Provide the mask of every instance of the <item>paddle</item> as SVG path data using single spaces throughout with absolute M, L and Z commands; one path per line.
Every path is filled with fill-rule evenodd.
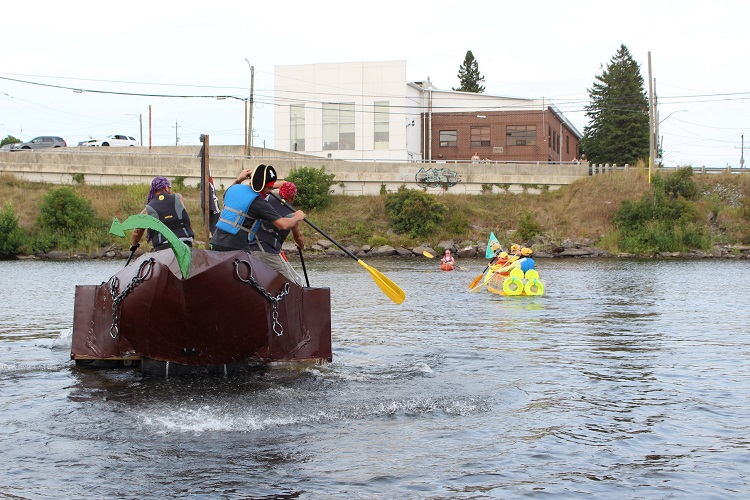
M 306 285 L 309 289 L 310 286 L 306 269 L 303 257 L 303 253 L 301 248 L 298 248 L 300 258 L 306 283 Z
M 468 289 L 472 290 L 476 289 L 480 283 L 487 270 L 499 259 L 496 257 L 487 265 L 480 275 L 478 275 L 470 284 Z M 511 259 L 506 262 L 499 270 L 503 269 L 509 264 L 514 261 L 518 259 L 518 255 L 514 255 Z M 486 282 L 481 283 L 482 287 Z M 478 287 L 481 288 L 481 286 Z
M 486 272 L 490 267 L 492 265 L 497 261 L 498 257 L 494 257 L 477 277 L 473 279 L 468 288 L 472 289 L 477 285 L 478 285 L 480 281 Z
M 384 293 L 395 303 L 400 304 L 405 300 L 405 292 L 397 285 L 377 270 L 368 265 L 358 258 L 347 249 L 328 235 L 321 229 L 307 219 L 302 219 L 309 225 L 334 244 L 347 255 L 355 260 L 368 271 L 375 282 Z M 288 207 L 292 210 L 297 211 L 294 207 L 285 200 L 281 198 L 274 193 L 269 193 L 280 202 Z
M 124 267 L 127 267 L 132 259 L 133 257 L 135 252 L 140 245 L 140 243 L 136 243 L 138 244 L 131 246 L 131 251 L 129 256 Z
M 504 270 L 505 269 L 512 263 L 516 260 L 518 260 L 519 256 L 518 255 L 514 255 L 514 256 L 492 273 L 485 278 L 482 284 L 483 285 L 487 283 L 493 274 L 498 273 Z

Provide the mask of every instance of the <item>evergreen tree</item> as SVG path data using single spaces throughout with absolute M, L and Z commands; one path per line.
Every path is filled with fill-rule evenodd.
M 453 88 L 454 91 L 459 91 L 479 93 L 484 92 L 485 87 L 480 84 L 484 81 L 484 77 L 479 73 L 478 64 L 474 57 L 472 52 L 469 50 L 466 54 L 464 62 L 459 68 L 458 77 L 461 84 L 460 88 Z
M 584 129 L 584 135 L 581 141 L 581 149 L 592 163 L 634 164 L 640 159 L 649 158 L 649 104 L 639 66 L 633 59 L 626 46 L 623 43 L 602 74 L 597 76 L 592 89 L 589 89 L 590 104 L 585 107 L 591 122 Z

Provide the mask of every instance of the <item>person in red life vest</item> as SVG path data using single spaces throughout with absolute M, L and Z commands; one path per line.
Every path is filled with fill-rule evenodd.
M 271 261 L 286 270 L 283 274 L 303 287 L 303 280 L 290 264 L 281 250 L 283 243 L 291 232 L 297 247 L 302 251 L 305 247 L 298 221 L 289 229 L 280 229 L 267 221 L 262 221 L 255 238 L 249 245 L 252 254 L 271 265 Z M 279 188 L 279 195 L 287 204 L 283 203 L 273 196 L 268 197 L 268 203 L 283 217 L 293 217 L 294 211 L 289 205 L 293 204 L 298 189 L 293 182 L 286 181 Z
M 162 176 L 157 176 L 152 180 L 151 187 L 144 210 L 140 213 L 149 215 L 161 221 L 179 238 L 188 246 L 192 246 L 194 235 L 190 222 L 190 218 L 186 209 L 183 197 L 178 193 L 173 194 L 169 180 Z M 166 249 L 170 247 L 169 243 L 165 237 L 157 231 L 148 228 L 147 241 L 151 243 L 156 251 Z M 145 231 L 142 227 L 133 230 L 130 251 L 134 252 L 140 245 L 140 241 Z
M 451 253 L 451 249 L 446 249 L 444 255 L 441 260 L 441 265 L 446 264 L 451 266 L 455 266 L 455 260 Z
M 211 243 L 212 250 L 223 251 L 243 250 L 258 255 L 260 259 L 292 281 L 296 281 L 287 268 L 277 251 L 275 256 L 266 254 L 252 245 L 257 239 L 274 246 L 278 243 L 279 250 L 281 244 L 274 240 L 276 236 L 264 231 L 258 232 L 262 222 L 266 222 L 281 230 L 289 230 L 306 216 L 304 212 L 300 210 L 293 212 L 290 217 L 282 217 L 268 202 L 267 197 L 274 187 L 278 176 L 273 166 L 260 164 L 254 170 L 246 169 L 242 171 L 232 186 L 228 188 L 224 195 L 224 204 Z M 249 179 L 250 185 L 242 184 Z

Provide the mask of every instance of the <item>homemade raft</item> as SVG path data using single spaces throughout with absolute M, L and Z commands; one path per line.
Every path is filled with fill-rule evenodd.
M 140 362 L 167 375 L 188 367 L 202 367 L 225 372 L 229 369 L 269 362 L 332 361 L 330 288 L 302 288 L 244 251 L 219 252 L 189 247 L 175 238 L 170 249 L 144 254 L 100 285 L 77 285 L 75 296 L 71 357 L 77 364 L 99 366 L 122 366 Z

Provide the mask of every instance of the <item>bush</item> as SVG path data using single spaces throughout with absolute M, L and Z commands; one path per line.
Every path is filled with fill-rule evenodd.
M 413 237 L 427 236 L 436 231 L 443 222 L 447 207 L 433 196 L 419 190 L 411 190 L 402 185 L 396 193 L 391 193 L 386 196 L 385 207 L 393 230 L 400 234 L 407 233 Z
M 12 204 L 6 203 L 0 211 L 0 258 L 6 258 L 18 255 L 27 238 L 26 234 L 18 225 L 18 218 Z
M 184 182 L 186 178 L 187 177 L 181 176 L 177 176 L 172 180 L 171 185 L 172 189 L 176 192 L 181 192 L 185 191 L 185 186 Z
M 675 172 L 668 176 L 663 181 L 664 191 L 669 197 L 674 198 L 682 197 L 688 200 L 693 200 L 696 198 L 698 191 L 697 185 L 692 178 L 694 174 L 692 167 L 688 166 L 678 168 Z M 661 181 L 660 177 L 657 182 Z
M 294 182 L 297 187 L 297 195 L 295 199 L 295 208 L 306 210 L 310 210 L 318 208 L 327 208 L 331 203 L 332 198 L 330 188 L 335 184 L 334 180 L 335 174 L 325 174 L 325 166 L 318 169 L 307 167 L 293 168 L 290 173 L 284 180 Z
M 660 252 L 683 252 L 692 248 L 709 249 L 710 239 L 706 230 L 698 221 L 699 217 L 694 203 L 687 200 L 696 196 L 697 189 L 691 178 L 693 169 L 681 169 L 665 180 L 655 175 L 651 190 L 646 192 L 636 201 L 624 201 L 612 220 L 614 226 L 619 230 L 620 238 L 619 247 L 622 251 L 646 254 Z
M 530 240 L 542 232 L 542 228 L 536 220 L 533 214 L 525 210 L 521 214 L 516 234 L 525 242 Z
M 42 200 L 40 208 L 40 214 L 37 220 L 38 231 L 34 245 L 37 250 L 47 251 L 53 248 L 62 249 L 74 249 L 82 246 L 97 247 L 107 242 L 107 233 L 106 226 L 98 217 L 91 205 L 90 201 L 78 196 L 71 188 L 63 187 L 48 192 Z

